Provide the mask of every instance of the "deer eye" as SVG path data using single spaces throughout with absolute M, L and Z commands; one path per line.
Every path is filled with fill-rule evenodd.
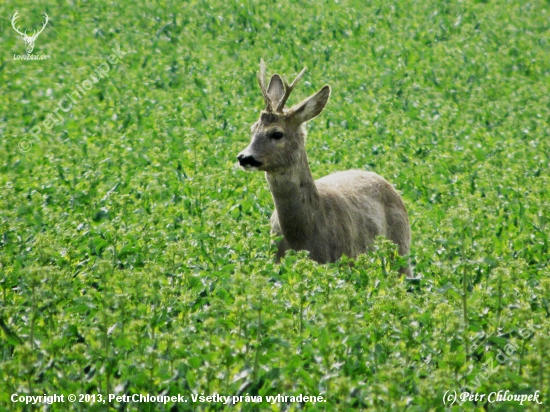
M 271 133 L 270 132 L 269 136 L 271 139 L 278 140 L 282 139 L 284 136 L 283 132 L 279 131 L 275 131 Z

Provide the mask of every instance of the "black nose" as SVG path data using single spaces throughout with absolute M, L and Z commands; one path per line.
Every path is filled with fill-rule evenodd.
M 249 155 L 246 155 L 240 154 L 237 156 L 240 166 L 245 167 L 249 166 L 252 167 L 260 167 L 262 164 L 262 162 L 256 160 L 253 156 Z

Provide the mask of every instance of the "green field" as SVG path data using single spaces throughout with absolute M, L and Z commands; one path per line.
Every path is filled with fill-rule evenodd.
M 544 1 L 330 1 L 288 2 L 226 1 L 160 2 L 59 1 L 0 3 L 0 411 L 235 411 L 444 411 L 550 411 L 550 126 L 550 6 Z M 398 274 L 395 248 L 381 238 L 373 252 L 356 260 L 320 266 L 301 253 L 290 253 L 280 265 L 273 263 L 277 239 L 270 234 L 271 195 L 262 173 L 245 173 L 236 166 L 236 155 L 249 144 L 250 130 L 264 104 L 255 78 L 260 58 L 265 58 L 269 75 L 278 72 L 291 79 L 306 65 L 307 72 L 289 100 L 290 106 L 329 84 L 333 91 L 325 112 L 309 124 L 308 153 L 314 178 L 345 169 L 371 170 L 383 176 L 399 190 L 407 206 L 413 233 L 411 260 L 421 282 L 408 282 Z M 45 12 L 51 20 L 36 41 L 33 54 L 51 56 L 41 61 L 18 61 L 13 55 L 25 55 L 25 44 L 12 28 L 11 17 L 18 9 L 20 29 L 39 29 Z M 97 402 L 109 395 L 183 396 L 188 402 Z M 13 396 L 64 395 L 65 403 L 26 405 L 12 402 Z M 515 395 L 538 395 L 539 402 L 486 401 L 489 394 L 503 390 Z M 485 395 L 485 400 L 450 404 L 449 394 L 464 390 Z M 191 395 L 243 396 L 236 405 L 194 400 Z M 268 402 L 267 396 L 322 396 L 322 402 Z M 83 402 L 67 403 L 68 394 L 90 394 Z M 110 70 L 101 79 L 93 71 L 102 65 Z M 108 61 L 113 48 L 120 50 L 116 64 Z

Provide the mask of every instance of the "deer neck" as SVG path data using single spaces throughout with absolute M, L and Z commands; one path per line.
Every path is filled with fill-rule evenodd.
M 307 155 L 304 150 L 300 155 L 296 164 L 290 168 L 280 172 L 267 172 L 266 176 L 273 198 L 277 212 L 279 223 L 284 236 L 289 241 L 292 246 L 297 248 L 305 246 L 305 242 L 311 234 L 314 228 L 314 222 L 315 216 L 319 203 L 319 194 L 317 189 L 308 164 Z

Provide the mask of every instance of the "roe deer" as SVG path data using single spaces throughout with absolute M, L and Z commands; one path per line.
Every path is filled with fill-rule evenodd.
M 304 124 L 321 113 L 328 101 L 331 91 L 327 84 L 318 92 L 289 109 L 283 108 L 295 85 L 305 72 L 305 67 L 290 85 L 285 78 L 274 73 L 266 89 L 265 80 L 265 62 L 261 59 L 258 80 L 265 103 L 265 109 L 261 112 L 259 120 L 251 127 L 252 137 L 251 144 L 237 156 L 241 167 L 248 171 L 264 171 L 270 188 L 276 209 L 271 218 L 272 232 L 284 236 L 278 246 L 277 261 L 290 249 L 309 251 L 312 259 L 320 263 L 334 262 L 344 254 L 352 258 L 366 252 L 377 236 L 382 235 L 397 244 L 399 255 L 404 256 L 409 254 L 411 236 L 406 208 L 398 192 L 383 178 L 376 173 L 356 170 L 335 173 L 314 181 L 309 166 L 305 148 L 306 134 Z M 411 267 L 407 266 L 399 270 L 408 277 L 412 277 Z

